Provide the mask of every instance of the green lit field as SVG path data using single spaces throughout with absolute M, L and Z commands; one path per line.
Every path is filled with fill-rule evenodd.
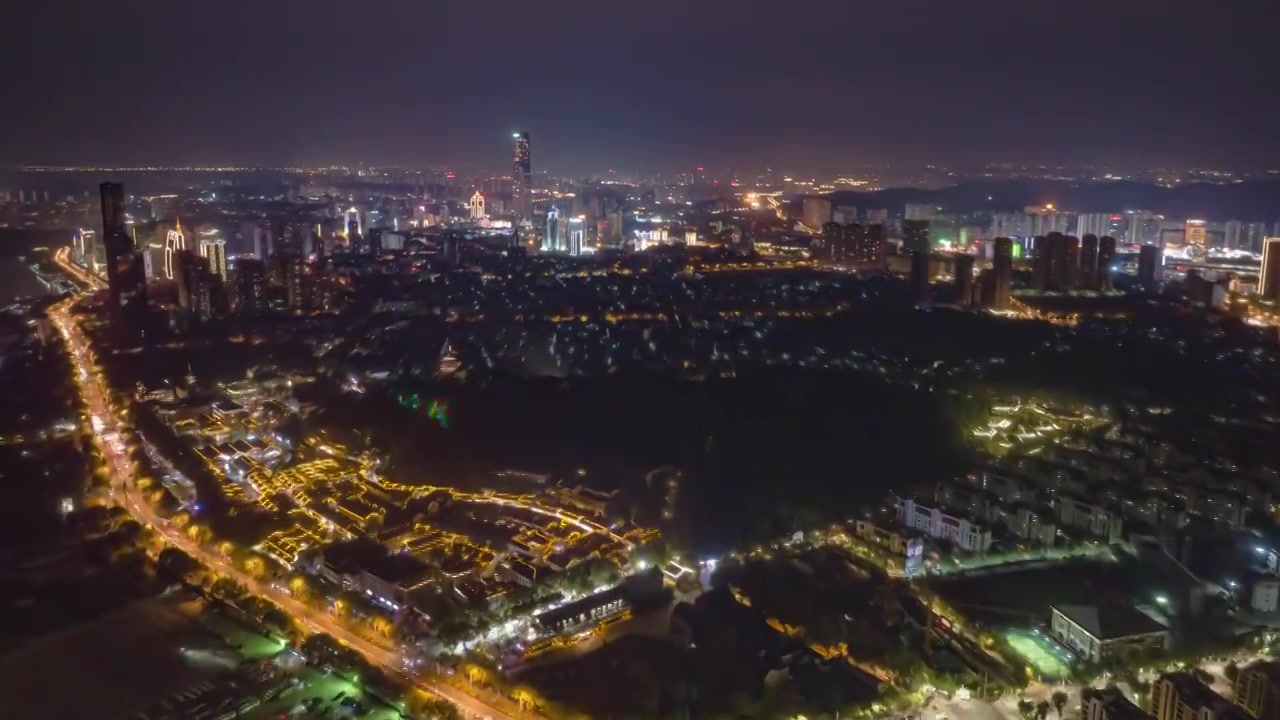
M 1061 679 L 1069 677 L 1071 659 L 1062 649 L 1055 646 L 1047 639 L 1036 635 L 1033 631 L 1023 630 L 1010 630 L 1005 633 L 1005 637 L 1010 646 L 1045 679 Z

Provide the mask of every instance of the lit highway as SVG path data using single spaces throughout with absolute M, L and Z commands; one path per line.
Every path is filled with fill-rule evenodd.
M 155 513 L 135 486 L 136 474 L 120 431 L 126 410 L 112 408 L 109 400 L 110 394 L 94 354 L 83 332 L 69 312 L 75 297 L 50 307 L 50 316 L 64 339 L 72 359 L 73 373 L 90 417 L 94 441 L 106 462 L 111 478 L 111 493 L 113 500 L 123 506 L 141 523 L 151 528 L 167 541 L 220 573 L 237 581 L 257 595 L 273 602 L 311 631 L 327 633 L 396 675 L 403 675 L 397 654 L 393 651 L 375 644 L 340 625 L 327 615 L 313 610 L 286 593 L 265 582 L 258 581 L 220 555 L 202 546 Z M 511 720 L 511 716 L 451 686 L 418 681 L 417 686 L 452 702 L 467 714 L 494 720 Z M 60 252 L 59 265 L 66 265 L 65 255 Z

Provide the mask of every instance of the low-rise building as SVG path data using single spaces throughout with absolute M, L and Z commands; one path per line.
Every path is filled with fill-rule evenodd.
M 1135 608 L 1124 605 L 1051 605 L 1050 631 L 1056 638 L 1090 662 L 1100 662 L 1105 658 L 1167 649 L 1170 636 L 1165 625 Z
M 855 524 L 855 536 L 886 551 L 891 554 L 904 557 L 922 556 L 923 552 L 923 539 L 910 530 L 904 531 L 882 528 L 867 520 L 858 520 Z
M 981 523 L 950 514 L 908 498 L 899 501 L 899 520 L 908 527 L 917 529 L 934 538 L 945 540 L 965 550 L 973 552 L 985 552 L 991 547 L 992 538 L 990 530 Z

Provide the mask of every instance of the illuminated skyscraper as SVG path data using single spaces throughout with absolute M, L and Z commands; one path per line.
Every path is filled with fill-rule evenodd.
M 134 242 L 127 227 L 124 192 L 121 183 L 105 182 L 100 185 L 103 225 L 103 242 L 108 285 L 108 307 L 112 330 L 117 340 L 127 344 L 140 340 L 145 328 L 147 303 L 145 271 L 141 255 L 135 251 Z
M 225 241 L 219 238 L 202 239 L 200 243 L 200 255 L 208 260 L 211 273 L 225 280 L 227 276 L 226 246 Z
M 532 200 L 531 196 L 532 176 L 529 133 L 525 132 L 513 133 L 514 146 L 513 153 L 513 208 L 517 223 L 521 220 L 532 219 Z
M 812 231 L 821 232 L 825 224 L 832 221 L 832 206 L 830 200 L 824 197 L 813 196 L 804 198 L 802 202 L 802 220 Z
M 568 225 L 567 248 L 569 254 L 574 256 L 581 255 L 583 250 L 586 231 L 586 219 L 582 216 L 578 216 L 569 219 Z
M 558 208 L 552 207 L 548 211 L 546 217 L 546 226 L 542 248 L 543 251 L 554 252 L 563 250 L 568 248 L 562 247 L 562 243 L 567 247 L 567 242 L 561 239 L 561 229 L 559 219 L 560 214 Z
M 486 209 L 485 196 L 478 190 L 471 196 L 469 205 L 470 213 L 470 219 L 474 221 L 482 220 L 487 217 Z
M 1265 237 L 1263 243 L 1262 262 L 1259 275 L 1258 293 L 1260 297 L 1274 301 L 1280 301 L 1280 237 Z
M 164 247 L 164 278 L 171 281 L 175 276 L 176 260 L 177 254 L 186 250 L 185 236 L 178 218 L 174 227 L 167 232 Z

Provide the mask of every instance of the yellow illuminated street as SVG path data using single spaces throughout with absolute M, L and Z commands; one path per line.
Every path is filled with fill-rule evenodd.
M 70 310 L 77 299 L 73 297 L 51 307 L 49 313 L 65 342 L 72 360 L 73 373 L 89 414 L 95 443 L 105 459 L 111 478 L 111 496 L 113 501 L 127 509 L 136 520 L 154 530 L 171 544 L 224 575 L 242 584 L 253 593 L 276 604 L 312 632 L 327 633 L 396 675 L 403 675 L 397 654 L 393 651 L 379 646 L 352 632 L 325 615 L 311 610 L 286 593 L 257 580 L 216 553 L 202 546 L 155 513 L 135 486 L 136 474 L 120 431 L 123 411 L 110 405 L 109 393 L 94 353 Z M 451 686 L 418 681 L 418 686 L 451 701 L 467 714 L 492 720 L 507 720 L 511 716 Z M 85 275 L 83 282 L 92 286 L 95 279 Z M 60 255 L 59 264 L 65 264 L 65 258 Z

